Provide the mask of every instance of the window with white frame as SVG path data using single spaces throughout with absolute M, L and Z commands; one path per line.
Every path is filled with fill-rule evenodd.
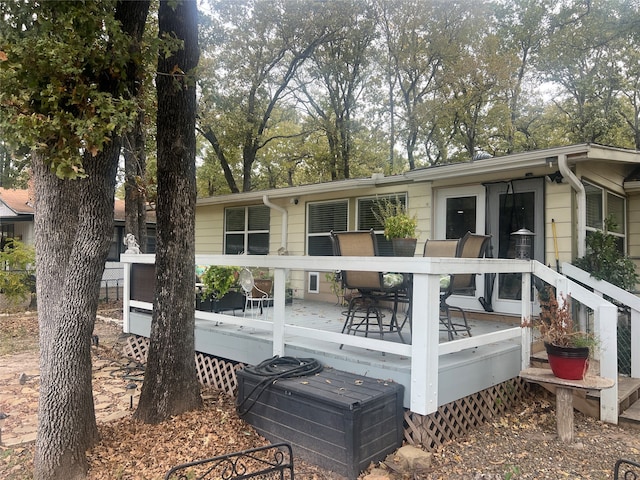
M 382 256 L 393 256 L 393 249 L 391 241 L 385 239 L 384 234 L 384 227 L 380 221 L 375 217 L 379 202 L 383 202 L 399 203 L 406 207 L 407 203 L 407 197 L 406 193 L 396 193 L 398 194 L 380 195 L 372 197 L 366 197 L 358 198 L 357 203 L 357 230 L 368 230 L 373 228 L 376 234 L 378 247 L 378 253 Z
M 346 231 L 348 228 L 348 200 L 339 200 L 337 201 L 313 202 L 307 203 L 307 254 L 311 256 L 328 256 L 333 255 L 333 249 L 331 244 L 330 231 Z
M 620 252 L 625 253 L 626 221 L 626 199 L 623 197 L 598 186 L 584 181 L 586 199 L 586 234 L 589 235 L 593 231 L 606 229 L 605 220 L 609 219 L 612 222 L 608 225 L 607 232 L 617 238 L 617 242 Z
M 246 253 L 254 255 L 267 255 L 269 251 L 270 208 L 265 205 L 253 205 L 255 206 L 235 207 L 230 207 L 225 209 L 225 237 L 224 254 L 235 254 Z

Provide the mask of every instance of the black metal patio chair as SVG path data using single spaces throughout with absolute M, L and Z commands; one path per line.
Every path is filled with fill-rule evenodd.
M 407 287 L 403 284 L 385 285 L 385 278 L 382 272 L 342 270 L 341 275 L 343 288 L 356 292 L 350 298 L 342 333 L 351 333 L 364 332 L 365 336 L 376 330 L 382 340 L 385 333 L 397 333 L 404 344 L 404 339 L 401 332 L 403 324 L 398 324 L 397 313 L 399 297 L 398 293 Z M 366 231 L 330 232 L 334 256 L 378 256 L 377 242 L 374 230 Z M 387 308 L 391 313 L 391 319 L 385 323 L 383 312 Z M 393 304 L 391 308 L 384 306 L 386 302 Z
M 452 295 L 474 295 L 476 288 L 476 274 L 471 273 L 469 274 L 461 274 L 451 275 L 449 284 L 447 288 L 441 296 L 441 308 L 445 311 L 450 329 L 450 340 L 461 331 L 465 331 L 470 338 L 471 331 L 465 311 L 460 307 L 447 304 L 447 299 Z M 488 247 L 490 239 L 490 235 L 483 235 L 467 232 L 459 242 L 456 257 L 461 258 L 480 258 L 484 257 Z M 458 310 L 462 316 L 462 323 L 452 321 L 450 311 L 452 309 Z
M 423 253 L 423 257 L 434 257 L 451 258 L 456 257 L 458 251 L 459 239 L 448 239 L 444 240 L 427 240 L 424 247 Z M 449 308 L 445 301 L 449 293 L 449 287 L 452 276 L 445 276 L 446 285 L 440 287 L 440 322 L 443 328 L 439 331 L 447 332 L 448 340 L 453 340 L 455 328 L 451 321 L 451 317 L 449 313 Z

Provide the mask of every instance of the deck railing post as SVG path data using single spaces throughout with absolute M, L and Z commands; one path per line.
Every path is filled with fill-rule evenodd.
M 130 279 L 132 266 L 133 264 L 126 261 L 123 265 L 123 273 L 124 277 L 123 290 L 123 333 L 131 333 L 130 330 L 129 314 L 130 310 L 130 299 L 131 288 L 130 290 L 131 283 Z
M 617 354 L 617 309 L 614 305 L 607 303 L 602 303 L 594 311 L 595 332 L 599 339 L 599 347 L 605 354 L 600 356 L 600 376 L 606 378 L 613 379 L 615 383 L 614 387 L 601 391 L 600 416 L 600 420 L 606 422 L 614 424 L 618 424 L 618 394 L 617 381 L 618 377 Z
M 413 274 L 412 326 L 411 393 L 411 410 L 416 413 L 426 415 L 437 411 L 438 403 L 439 339 L 439 295 L 440 289 L 439 274 Z
M 273 355 L 284 356 L 285 344 L 285 309 L 286 271 L 282 268 L 274 268 L 273 303 Z
M 531 273 L 523 273 L 521 276 L 521 325 L 529 324 L 532 315 L 531 300 Z M 531 354 L 531 327 L 524 327 L 521 331 L 522 338 L 521 343 L 521 367 L 523 370 L 529 367 Z

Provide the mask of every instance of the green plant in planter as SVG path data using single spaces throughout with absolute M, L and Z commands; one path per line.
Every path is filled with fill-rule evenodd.
M 226 266 L 221 266 L 211 265 L 205 270 L 201 278 L 203 285 L 203 297 L 207 298 L 207 297 L 211 296 L 216 299 L 220 299 L 234 287 L 238 287 L 238 277 L 239 271 L 238 267 Z
M 409 215 L 405 206 L 400 201 L 392 201 L 388 199 L 384 199 L 376 202 L 376 207 L 372 210 L 375 217 L 384 227 L 384 235 L 387 240 L 395 238 L 416 238 L 417 220 L 416 216 Z
M 572 261 L 575 266 L 591 274 L 594 278 L 606 281 L 623 289 L 630 291 L 635 290 L 639 279 L 633 260 L 620 251 L 616 243 L 616 237 L 607 232 L 615 229 L 616 225 L 610 216 L 605 221 L 605 231 L 596 231 L 587 236 L 587 252 L 584 256 Z
M 14 239 L 8 239 L 4 244 L 0 252 L 0 294 L 3 294 L 10 304 L 16 305 L 21 301 L 26 301 L 30 296 L 33 286 L 33 276 L 35 272 L 35 251 L 33 247 L 29 246 L 18 240 Z

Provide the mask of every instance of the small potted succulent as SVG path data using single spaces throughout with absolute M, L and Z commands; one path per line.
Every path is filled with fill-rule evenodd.
M 415 215 L 411 216 L 407 211 L 406 206 L 399 201 L 393 201 L 385 199 L 377 202 L 377 207 L 373 212 L 375 217 L 384 227 L 384 234 L 386 239 L 392 241 L 395 256 L 414 256 L 417 240 L 416 235 L 417 223 L 417 219 Z
M 583 379 L 587 372 L 589 364 L 589 360 L 598 344 L 597 338 L 591 333 L 581 331 L 575 328 L 571 312 L 571 298 L 567 296 L 562 297 L 563 303 L 560 305 L 552 288 L 548 286 L 539 292 L 539 298 L 541 309 L 539 320 L 533 325 L 539 332 L 547 352 L 549 364 L 554 375 L 559 378 L 577 380 Z

